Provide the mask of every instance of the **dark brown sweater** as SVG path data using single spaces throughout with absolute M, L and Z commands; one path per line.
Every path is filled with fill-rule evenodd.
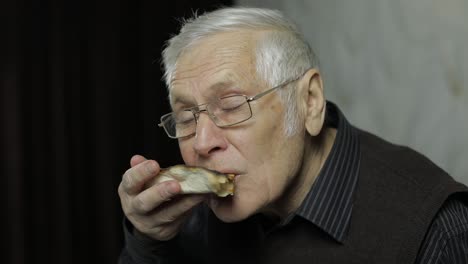
M 356 137 L 359 169 L 345 177 L 357 176 L 357 182 L 343 185 L 352 187 L 352 196 L 347 198 L 351 203 L 352 209 L 348 223 L 341 233 L 335 233 L 324 225 L 318 224 L 302 214 L 297 214 L 286 224 L 278 225 L 261 215 L 256 215 L 242 222 L 231 224 L 222 223 L 205 205 L 197 207 L 193 214 L 180 233 L 174 240 L 165 243 L 137 240 L 130 233 L 126 232 L 127 247 L 123 250 L 119 263 L 306 263 L 377 263 L 381 264 L 390 263 L 400 264 L 414 263 L 423 242 L 428 243 L 425 237 L 436 215 L 449 197 L 465 204 L 468 188 L 455 180 L 425 157 L 409 148 L 392 144 L 373 135 L 340 122 L 344 124 L 338 129 L 339 133 L 349 127 L 349 138 Z M 318 199 L 335 199 L 340 196 L 327 196 L 321 195 Z M 346 218 L 346 214 L 341 218 L 334 218 L 340 221 Z M 344 134 L 337 135 L 339 142 Z M 353 165 L 356 159 L 348 159 Z M 334 163 L 344 159 L 338 158 Z M 126 227 L 131 230 L 131 226 Z

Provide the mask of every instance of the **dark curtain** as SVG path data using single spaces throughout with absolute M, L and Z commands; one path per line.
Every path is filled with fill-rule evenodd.
M 2 249 L 0 263 L 115 263 L 123 244 L 121 224 L 123 216 L 117 191 L 121 176 L 129 166 L 129 160 L 132 155 L 138 153 L 159 161 L 162 167 L 181 162 L 176 141 L 167 138 L 158 126 L 159 116 L 169 110 L 165 85 L 161 79 L 160 54 L 164 41 L 180 26 L 176 17 L 191 15 L 194 10 L 205 11 L 221 6 L 231 5 L 230 1 L 137 1 L 131 0 L 109 1 L 7 1 L 0 2 L 1 135 L 1 191 L 2 199 L 1 218 Z

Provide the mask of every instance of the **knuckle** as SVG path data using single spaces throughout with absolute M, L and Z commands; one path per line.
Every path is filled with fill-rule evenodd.
M 162 186 L 161 186 L 156 190 L 158 190 L 157 192 L 159 197 L 162 201 L 166 201 L 170 200 L 170 196 L 171 196 L 169 192 Z
M 168 226 L 159 229 L 157 233 L 158 233 L 158 237 L 162 240 L 166 240 L 170 239 L 175 236 L 176 232 L 176 230 L 175 229 Z
M 123 212 L 126 216 L 131 216 L 133 213 L 133 211 L 129 205 L 129 200 L 128 196 L 121 196 L 120 202 L 121 200 L 121 205 Z
M 132 201 L 132 207 L 138 212 L 145 213 L 149 211 L 150 209 L 148 203 L 147 203 L 143 200 L 141 196 L 136 196 Z
M 118 186 L 118 190 L 117 190 L 120 197 L 123 198 L 125 195 L 126 194 L 125 189 L 123 185 L 123 182 L 121 182 Z
M 154 227 L 149 230 L 148 229 L 148 233 L 150 233 L 159 240 L 161 238 L 160 234 L 163 229 L 161 226 L 157 226 L 155 227 Z
M 159 217 L 158 222 L 160 222 L 162 224 L 168 224 L 173 222 L 177 219 L 176 218 L 175 216 L 168 215 L 163 216 Z
M 151 229 L 147 224 L 140 222 L 136 222 L 132 224 L 134 225 L 134 226 L 139 232 L 144 233 L 148 233 Z
M 144 165 L 145 165 L 145 170 L 148 175 L 150 175 L 154 173 L 159 170 L 159 166 L 155 160 L 147 160 Z
M 129 169 L 124 173 L 121 184 L 124 191 L 131 189 L 134 184 L 134 174 L 132 169 Z
M 139 220 L 134 223 L 134 227 L 139 231 L 144 234 L 151 235 L 149 234 L 157 235 L 163 227 L 163 226 L 160 225 L 154 222 L 154 219 L 147 217 L 141 217 L 143 218 L 139 218 Z

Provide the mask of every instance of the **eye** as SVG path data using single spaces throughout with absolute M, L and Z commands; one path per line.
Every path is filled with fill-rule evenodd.
M 173 117 L 175 121 L 176 124 L 187 124 L 192 122 L 193 120 L 194 122 L 194 117 L 193 113 L 189 110 L 184 110 L 182 111 L 181 111 L 174 113 Z
M 234 111 L 240 107 L 246 102 L 245 97 L 244 97 L 240 95 L 234 95 L 236 96 L 232 96 L 221 98 L 218 103 L 219 108 L 224 111 Z

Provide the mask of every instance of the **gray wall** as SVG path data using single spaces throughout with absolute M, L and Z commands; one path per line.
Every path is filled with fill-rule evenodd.
M 426 155 L 460 181 L 468 184 L 468 0 L 458 0 L 431 1 L 425 0 L 365 0 L 341 1 L 337 0 L 293 1 L 280 0 L 264 1 L 260 0 L 250 1 L 240 0 L 236 4 L 246 6 L 260 6 L 280 9 L 299 24 L 319 57 L 324 78 L 326 97 L 340 105 L 350 121 L 360 127 L 377 134 L 393 142 L 410 146 Z

